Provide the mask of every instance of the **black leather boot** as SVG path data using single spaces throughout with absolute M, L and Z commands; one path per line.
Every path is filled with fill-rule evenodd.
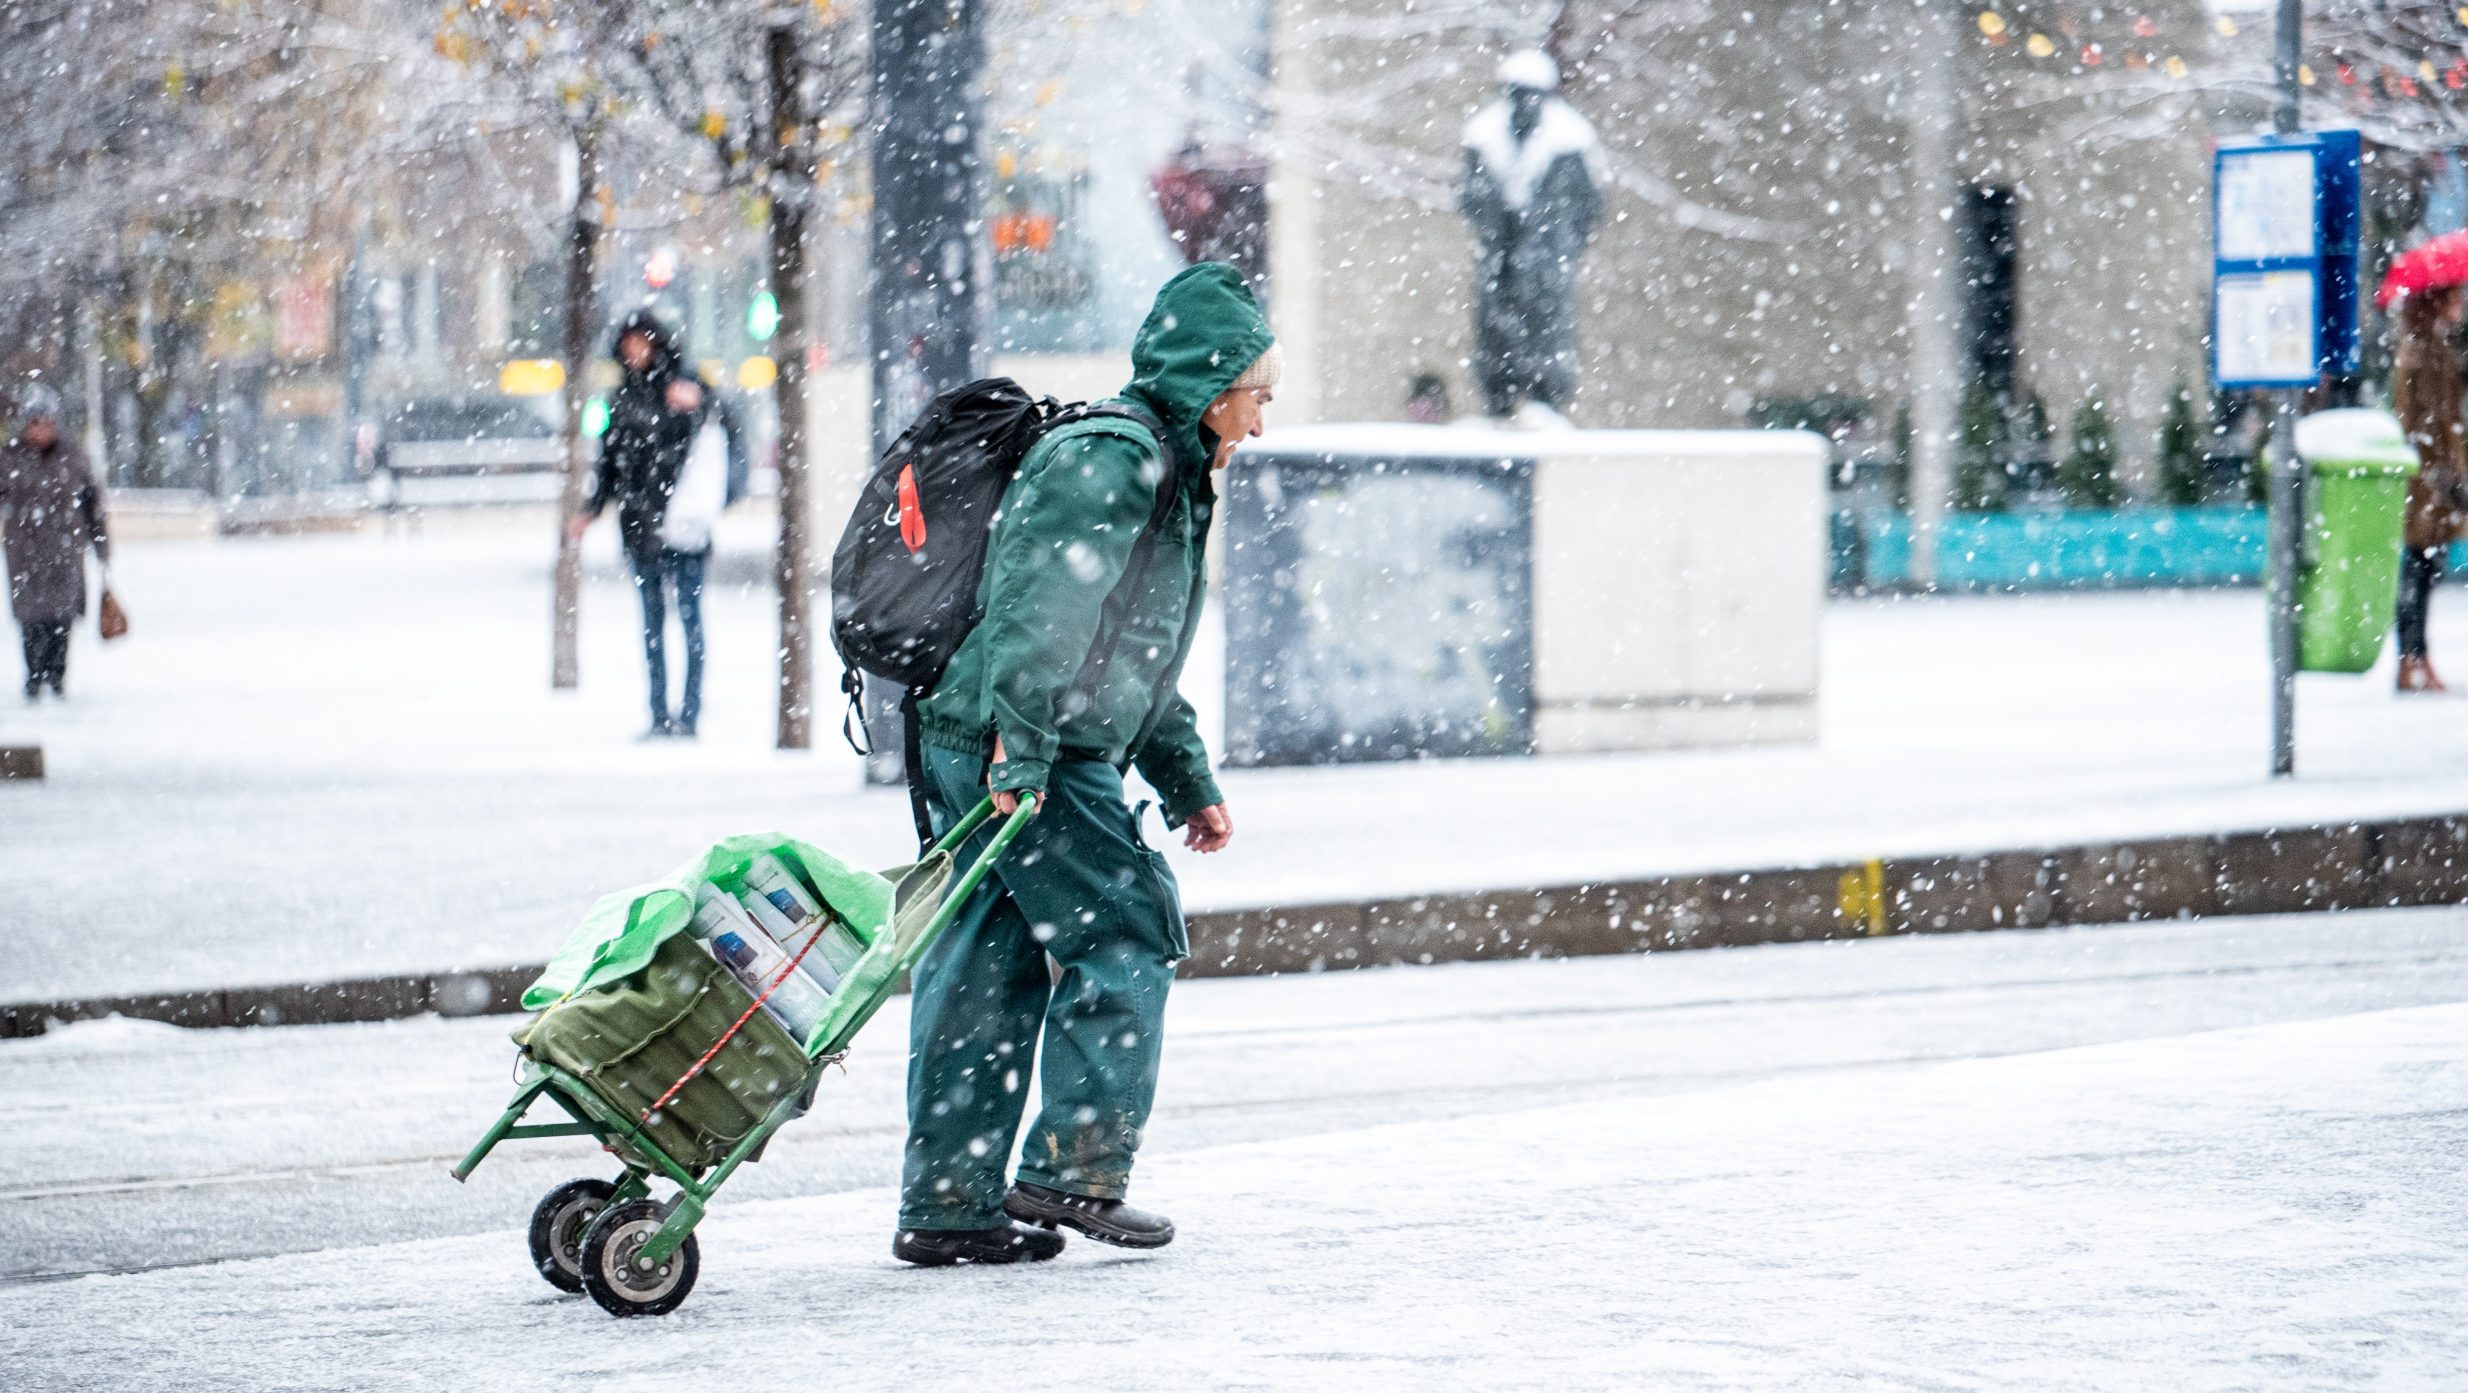
M 1016 1183 L 1005 1200 L 1005 1211 L 1015 1219 L 1051 1230 L 1058 1226 L 1071 1228 L 1096 1241 L 1122 1247 L 1148 1249 L 1163 1247 L 1172 1242 L 1176 1232 L 1169 1219 L 1130 1207 L 1121 1200 L 1092 1198 L 1066 1193 L 1023 1181 Z
M 965 1261 L 994 1264 L 1042 1261 L 1058 1256 L 1064 1247 L 1064 1239 L 1057 1233 L 1007 1222 L 996 1228 L 969 1230 L 902 1229 L 896 1234 L 892 1252 L 898 1260 L 922 1266 L 943 1266 Z

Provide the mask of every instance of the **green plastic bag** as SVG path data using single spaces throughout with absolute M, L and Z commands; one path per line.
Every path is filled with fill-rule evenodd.
M 894 882 L 885 875 L 855 868 L 817 847 L 773 832 L 726 838 L 663 879 L 601 898 L 524 994 L 521 1005 L 535 1011 L 634 974 L 650 962 L 661 943 L 690 927 L 698 889 L 705 881 L 734 888 L 756 856 L 771 853 L 798 872 L 825 905 L 870 945 L 890 917 Z

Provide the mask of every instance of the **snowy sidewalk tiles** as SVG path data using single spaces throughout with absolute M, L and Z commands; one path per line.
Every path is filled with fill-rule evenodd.
M 538 1281 L 516 1231 L 0 1289 L 0 1366 L 27 1392 L 94 1386 L 271 1389 L 577 1388 L 769 1387 L 816 1381 L 852 1388 L 1684 1388 L 1905 1389 L 2453 1387 L 2468 1358 L 2468 1192 L 2448 1181 L 2468 1134 L 2468 1005 L 2445 1005 L 1980 1061 L 1825 1073 L 1714 1091 L 1373 1128 L 1152 1158 L 1139 1197 L 1176 1216 L 1184 1237 L 1163 1252 L 1136 1256 L 1078 1241 L 1053 1265 L 910 1271 L 886 1256 L 894 1200 L 884 1191 L 718 1206 L 702 1227 L 701 1285 L 675 1315 L 622 1323 Z
M 1193 914 L 1185 976 L 1234 976 L 1541 956 L 1562 957 L 1931 932 L 1951 932 L 2468 902 L 2468 813 L 2449 817 L 2270 830 L 1938 858 L 1898 858 L 1857 865 L 1662 877 L 1600 884 Z M 453 1017 L 514 1011 L 538 964 L 485 969 L 0 1005 L 0 1039 L 40 1034 L 48 1023 L 122 1015 L 194 1027 L 346 1023 L 437 1013 Z

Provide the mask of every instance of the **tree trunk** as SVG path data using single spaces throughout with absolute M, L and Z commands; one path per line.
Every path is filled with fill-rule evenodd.
M 76 345 L 82 400 L 83 444 L 96 478 L 107 483 L 119 481 L 113 466 L 105 424 L 104 354 L 102 344 L 102 302 L 99 293 L 88 287 L 78 300 Z
M 134 331 L 137 349 L 134 382 L 136 439 L 130 444 L 134 464 L 132 482 L 139 487 L 160 488 L 168 484 L 170 472 L 165 436 L 169 390 L 168 337 L 163 331 L 158 307 L 161 303 L 159 267 L 148 261 L 139 268 Z
M 811 748 L 813 654 L 810 615 L 812 568 L 809 533 L 807 379 L 809 327 L 806 299 L 806 236 L 813 171 L 790 155 L 793 166 L 772 183 L 768 222 L 770 283 L 779 316 L 772 349 L 778 368 L 773 390 L 778 417 L 779 531 L 776 565 L 780 617 L 777 748 L 800 750 Z M 769 30 L 766 52 L 774 131 L 796 134 L 793 149 L 804 150 L 811 137 L 803 128 L 799 103 L 800 68 L 794 27 L 782 24 Z
M 582 426 L 587 390 L 587 372 L 595 351 L 600 328 L 596 292 L 603 231 L 598 200 L 600 177 L 597 125 L 587 125 L 576 133 L 578 174 L 566 248 L 565 307 L 562 342 L 564 378 L 561 435 L 563 482 L 560 510 L 555 521 L 557 550 L 553 582 L 552 647 L 552 688 L 573 689 L 579 684 L 578 630 L 581 575 L 580 546 L 569 531 L 568 520 L 580 513 L 588 493 L 592 466 L 585 453 Z

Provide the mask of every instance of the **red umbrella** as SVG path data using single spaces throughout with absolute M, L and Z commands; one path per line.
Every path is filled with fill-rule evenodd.
M 2401 295 L 2468 283 L 2468 229 L 2437 236 L 2395 258 L 2390 265 L 2376 297 L 2376 308 L 2385 310 Z

